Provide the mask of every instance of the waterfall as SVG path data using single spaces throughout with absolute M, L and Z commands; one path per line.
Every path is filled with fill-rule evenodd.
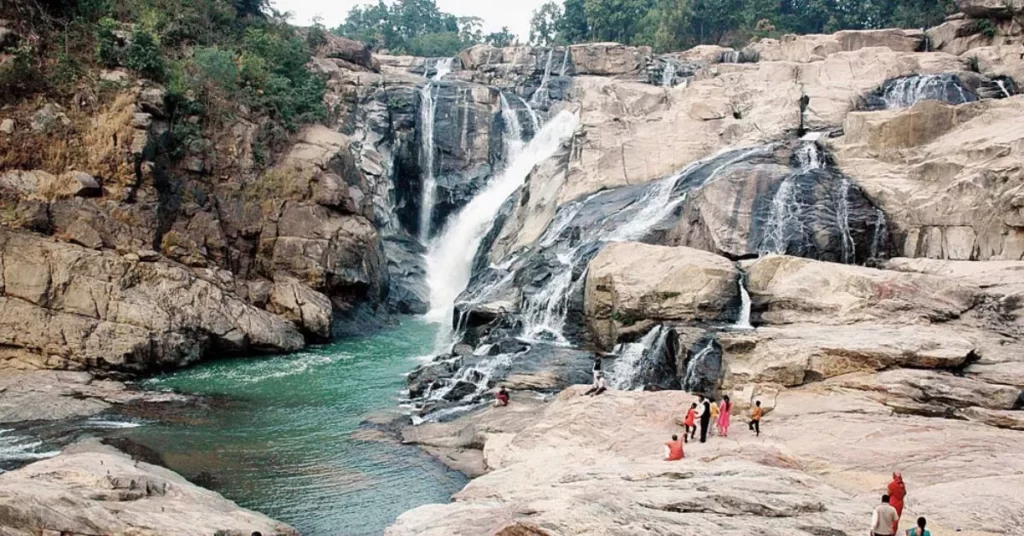
M 794 154 L 798 165 L 798 171 L 785 177 L 772 199 L 769 216 L 763 238 L 758 250 L 759 256 L 771 254 L 786 254 L 790 237 L 802 234 L 803 224 L 800 215 L 803 207 L 798 201 L 796 179 L 799 173 L 825 168 L 825 160 L 820 148 L 814 140 L 802 142 Z
M 1005 80 L 999 79 L 994 79 L 994 81 L 997 85 L 1001 91 L 1005 98 L 1009 98 L 1012 96 L 1006 87 Z
M 682 382 L 682 389 L 688 392 L 709 395 L 716 389 L 718 377 L 721 369 L 721 354 L 715 349 L 716 341 L 712 337 L 703 348 L 688 361 Z
M 522 131 L 522 127 L 516 110 L 511 107 L 503 92 L 499 92 L 500 96 L 500 113 L 506 129 L 506 134 L 503 138 L 506 147 L 506 160 L 512 160 L 522 148 L 524 137 Z
M 745 285 L 745 275 L 741 272 L 738 282 L 741 300 L 740 314 L 735 324 L 733 324 L 732 329 L 737 330 L 750 330 L 754 329 L 750 321 L 751 315 L 751 299 L 748 291 Z
M 546 97 L 547 88 L 550 78 L 551 68 L 554 50 L 552 47 L 548 52 L 544 74 L 540 85 L 531 98 L 531 103 L 536 106 L 542 104 L 541 97 L 543 93 Z
M 455 298 L 465 289 L 471 275 L 473 260 L 484 236 L 503 203 L 524 183 L 527 176 L 535 166 L 554 155 L 560 146 L 572 136 L 579 121 L 575 114 L 563 111 L 550 120 L 506 167 L 503 171 L 496 176 L 464 207 L 451 219 L 442 233 L 430 246 L 426 259 L 427 272 L 426 278 L 431 298 L 431 310 L 427 316 L 430 321 L 450 323 Z
M 885 213 L 880 209 L 876 209 L 876 218 L 870 253 L 870 258 L 874 259 L 878 259 L 883 242 L 886 238 L 887 228 Z
M 601 209 L 584 210 L 588 207 L 599 206 L 609 196 L 617 195 L 615 191 L 597 193 L 582 200 L 567 204 L 560 208 L 553 222 L 540 238 L 537 245 L 545 251 L 545 258 L 551 258 L 550 275 L 540 288 L 525 298 L 523 305 L 523 338 L 527 340 L 551 340 L 563 344 L 567 343 L 563 331 L 565 325 L 569 297 L 585 283 L 585 268 L 603 243 L 641 240 L 656 225 L 664 221 L 686 198 L 686 192 L 713 181 L 721 170 L 766 148 L 758 148 L 728 151 L 713 158 L 695 163 L 678 173 L 664 179 L 635 187 L 642 190 L 630 203 L 602 221 L 579 224 L 576 217 Z
M 652 329 L 639 342 L 619 344 L 614 351 L 617 356 L 609 372 L 607 380 L 609 387 L 620 390 L 643 390 L 651 373 L 657 369 L 659 360 L 664 358 L 668 345 L 668 340 L 672 330 L 660 325 Z
M 532 107 L 523 99 L 516 94 L 516 97 L 522 104 L 527 111 L 529 116 L 530 116 L 534 131 L 537 132 L 540 128 L 540 124 L 539 119 L 536 113 Z
M 969 88 L 965 89 L 964 85 L 958 76 L 947 74 L 937 75 L 917 75 L 902 77 L 888 81 L 879 92 L 880 104 L 887 109 L 906 108 L 925 100 L 937 100 L 951 104 L 961 104 L 979 100 L 978 96 Z
M 720 60 L 721 63 L 740 63 L 740 52 L 735 50 L 730 50 L 722 53 Z
M 442 80 L 444 76 L 451 73 L 454 58 L 441 58 L 435 61 L 435 67 L 436 71 L 432 79 L 434 81 L 438 81 Z
M 849 195 L 850 181 L 845 175 L 842 179 L 838 195 L 836 209 L 836 221 L 840 231 L 840 235 L 842 251 L 842 262 L 848 264 L 855 258 L 855 245 L 851 235 L 849 224 Z
M 559 77 L 565 77 L 567 68 L 570 50 L 570 46 L 566 46 L 564 52 L 560 73 Z
M 676 74 L 677 70 L 676 65 L 670 61 L 666 61 L 666 64 L 663 70 L 662 77 L 661 86 L 665 88 L 669 88 L 673 87 Z
M 420 154 L 422 179 L 422 185 L 419 227 L 419 240 L 423 245 L 429 242 L 437 186 L 434 169 L 434 158 L 435 154 L 434 139 L 434 125 L 436 110 L 436 97 L 433 83 L 427 83 L 421 90 L 420 114 L 421 122 L 420 130 L 421 146 Z

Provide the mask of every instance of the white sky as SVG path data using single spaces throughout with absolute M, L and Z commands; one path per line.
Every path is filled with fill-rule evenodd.
M 547 0 L 435 0 L 441 10 L 459 16 L 477 16 L 483 19 L 485 33 L 499 30 L 503 26 L 508 26 L 512 32 L 518 35 L 521 41 L 526 41 L 529 36 L 529 19 L 533 11 Z M 308 25 L 314 17 L 321 16 L 326 27 L 333 28 L 343 22 L 349 11 L 353 6 L 376 2 L 376 0 L 272 0 L 273 6 L 282 11 L 291 11 L 294 15 L 293 24 Z

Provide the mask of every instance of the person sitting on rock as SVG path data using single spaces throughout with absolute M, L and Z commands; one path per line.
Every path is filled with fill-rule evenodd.
M 508 392 L 504 386 L 502 386 L 499 391 L 496 395 L 495 406 L 507 406 L 509 402 L 510 397 Z
M 602 394 L 606 389 L 606 381 L 604 375 L 600 371 L 595 374 L 595 383 L 584 395 L 590 396 L 594 396 Z
M 891 498 L 887 494 L 882 496 L 881 503 L 875 509 L 872 515 L 872 521 L 871 536 L 894 536 L 893 526 L 898 523 L 899 517 L 895 509 L 889 503 Z
M 752 419 L 749 423 L 749 427 L 751 431 L 756 431 L 756 436 L 760 436 L 760 422 L 763 416 L 763 410 L 761 407 L 761 401 L 756 401 L 754 409 L 752 415 Z
M 665 443 L 665 461 L 676 461 L 684 458 L 684 451 L 683 444 L 686 436 L 684 434 L 684 440 L 680 440 L 677 435 L 672 435 L 672 440 Z
M 594 379 L 595 385 L 597 380 L 597 375 L 601 372 L 602 368 L 602 358 L 600 354 L 595 354 L 595 356 L 592 373 L 593 372 Z
M 688 434 L 691 441 L 695 438 L 696 430 L 697 403 L 691 403 L 691 406 L 687 412 L 684 423 L 685 427 L 684 434 L 684 439 Z
M 917 526 L 906 531 L 906 536 L 931 536 L 930 531 L 926 530 L 926 519 L 923 517 L 919 517 L 917 520 Z

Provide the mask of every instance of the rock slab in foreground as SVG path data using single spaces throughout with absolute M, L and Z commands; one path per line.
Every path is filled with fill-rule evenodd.
M 93 441 L 87 441 L 70 447 L 57 457 L 35 463 L 15 471 L 0 475 L 0 536 L 34 536 L 50 532 L 78 534 L 130 534 L 134 536 L 182 536 L 203 535 L 248 536 L 257 530 L 266 536 L 298 536 L 298 531 L 258 513 L 243 509 L 214 492 L 196 486 L 169 470 L 133 460 L 121 452 Z

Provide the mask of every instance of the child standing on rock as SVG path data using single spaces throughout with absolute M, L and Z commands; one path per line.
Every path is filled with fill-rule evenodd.
M 697 414 L 697 403 L 692 403 L 686 415 L 685 421 L 684 440 L 689 434 L 689 440 L 694 440 L 696 433 L 696 427 L 695 423 Z
M 760 422 L 763 416 L 763 410 L 761 407 L 761 401 L 756 401 L 754 409 L 752 415 L 752 419 L 749 424 L 750 431 L 756 431 L 756 436 L 760 436 Z

